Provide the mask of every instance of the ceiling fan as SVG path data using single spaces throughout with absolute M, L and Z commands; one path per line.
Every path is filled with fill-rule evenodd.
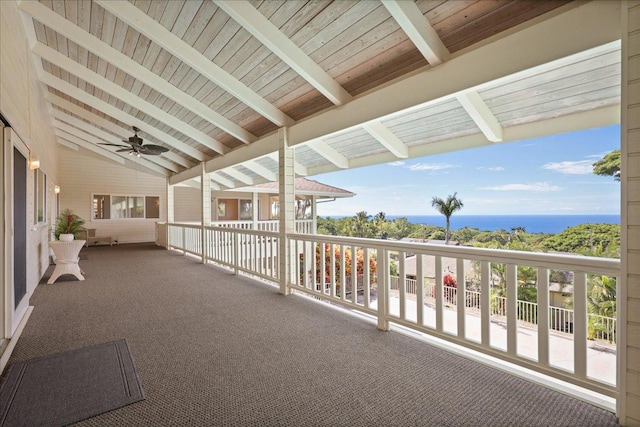
M 121 140 L 131 146 L 128 146 L 120 144 L 106 143 L 100 143 L 98 144 L 118 147 L 122 147 L 115 152 L 128 152 L 129 155 L 136 155 L 138 158 L 142 155 L 157 155 L 169 151 L 167 148 L 157 145 L 149 144 L 143 145 L 143 139 L 136 134 L 141 130 L 134 126 L 133 125 L 134 136 L 129 137 L 128 140 Z

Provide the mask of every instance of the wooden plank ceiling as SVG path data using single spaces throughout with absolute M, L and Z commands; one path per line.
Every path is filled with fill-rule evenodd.
M 223 0 L 153 0 L 122 2 L 99 0 L 46 0 L 18 2 L 38 72 L 52 107 L 52 120 L 60 144 L 113 152 L 118 148 L 97 143 L 118 143 L 132 135 L 131 126 L 137 126 L 145 143 L 167 147 L 168 153 L 132 159 L 124 152 L 128 165 L 143 165 L 152 173 L 169 176 L 194 168 L 200 161 L 211 161 L 260 142 L 283 126 L 292 126 L 314 115 L 351 103 L 353 99 L 440 63 L 534 19 L 572 7 L 567 1 L 441 0 L 394 1 L 262 0 L 239 1 Z M 489 141 L 500 141 L 502 128 L 620 103 L 620 56 L 615 47 L 575 62 L 451 97 L 375 122 L 329 134 L 295 148 L 298 175 L 354 166 L 357 158 L 389 153 L 404 158 L 412 147 L 474 134 L 484 134 Z M 222 189 L 276 180 L 277 160 L 272 153 L 262 153 L 254 159 L 245 159 L 211 176 Z

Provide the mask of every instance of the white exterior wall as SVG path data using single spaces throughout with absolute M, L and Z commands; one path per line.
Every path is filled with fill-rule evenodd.
M 626 328 L 621 328 L 621 333 L 626 335 L 621 342 L 626 342 L 626 354 L 623 354 L 623 362 L 626 355 L 626 366 L 622 364 L 623 372 L 622 385 L 623 403 L 620 415 L 622 424 L 630 426 L 640 426 L 640 0 L 623 2 L 623 30 L 626 29 L 623 39 L 623 88 L 622 111 L 623 116 L 622 127 L 622 198 L 623 202 L 622 213 L 623 236 L 627 243 L 622 247 L 626 252 L 626 260 L 623 252 L 623 272 L 626 276 L 622 286 L 626 286 L 626 302 L 624 289 L 620 296 L 626 318 Z
M 174 222 L 200 222 L 202 214 L 201 210 L 200 191 L 198 188 L 190 187 L 186 187 L 174 186 Z
M 155 223 L 159 221 L 163 222 L 167 219 L 166 204 L 166 179 L 161 177 L 130 169 L 108 159 L 82 149 L 76 151 L 60 146 L 60 182 L 61 190 L 60 204 L 61 210 L 68 208 L 85 220 L 86 228 L 96 228 L 96 236 L 115 236 L 120 243 L 149 242 L 155 242 Z M 160 200 L 160 219 L 110 219 L 92 220 L 92 195 L 102 195 L 143 196 L 158 196 Z
M 29 156 L 36 157 L 40 163 L 40 169 L 46 176 L 47 211 L 46 222 L 34 225 L 33 221 L 34 209 L 34 186 L 33 171 L 29 170 L 27 181 L 27 293 L 20 307 L 24 307 L 49 265 L 49 251 L 48 244 L 52 219 L 55 215 L 55 196 L 53 189 L 58 183 L 58 154 L 52 126 L 48 114 L 48 107 L 43 96 L 43 88 L 39 81 L 32 61 L 29 46 L 15 2 L 0 1 L 0 112 L 10 124 L 13 134 L 7 138 L 6 144 L 22 142 L 27 149 L 27 161 Z M 10 339 L 21 318 L 14 315 L 10 325 L 5 325 L 5 337 Z M 13 264 L 9 262 L 1 268 L 3 277 L 12 277 Z M 7 240 L 10 247 L 11 234 L 0 232 L 3 246 Z M 3 214 L 5 209 L 13 209 L 3 204 L 10 201 L 8 194 L 1 204 Z M 3 287 L 13 287 L 13 282 L 3 280 Z M 12 230 L 13 224 L 5 223 L 2 230 Z M 3 253 L 2 260 L 4 264 L 9 257 Z M 3 222 L 8 220 L 3 216 Z M 3 295 L 10 294 L 3 291 Z

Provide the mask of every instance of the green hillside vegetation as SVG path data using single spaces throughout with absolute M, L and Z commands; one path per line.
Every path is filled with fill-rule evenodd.
M 509 230 L 502 229 L 494 231 L 482 230 L 467 227 L 451 232 L 451 240 L 467 246 L 542 252 L 562 252 L 613 258 L 619 258 L 620 234 L 620 226 L 616 224 L 582 224 L 577 226 L 568 228 L 560 234 L 528 233 L 524 227 L 515 227 Z M 437 226 L 411 223 L 404 217 L 388 220 L 383 211 L 373 216 L 362 211 L 351 217 L 336 219 L 328 218 L 318 218 L 318 234 L 398 240 L 406 237 L 427 240 L 445 240 L 445 228 Z

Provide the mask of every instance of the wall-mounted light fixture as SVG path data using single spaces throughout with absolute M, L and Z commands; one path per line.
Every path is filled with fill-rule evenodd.
M 54 189 L 55 194 L 59 194 L 60 192 L 60 186 L 56 185 L 55 184 Z
M 34 154 L 30 154 L 29 159 L 29 166 L 31 170 L 34 170 L 39 168 L 40 166 L 40 162 L 38 158 Z

